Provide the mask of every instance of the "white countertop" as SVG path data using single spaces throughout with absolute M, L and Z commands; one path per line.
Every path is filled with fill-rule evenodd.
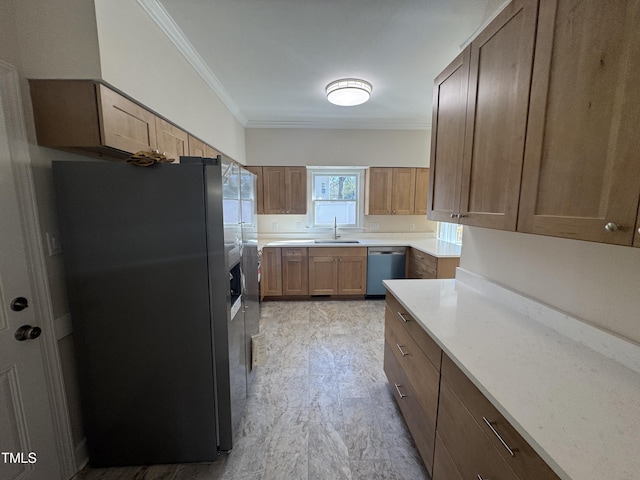
M 640 347 L 458 268 L 457 280 L 386 280 L 384 284 L 452 359 L 562 479 L 581 480 L 597 479 L 636 480 L 640 478 Z
M 418 238 L 390 236 L 388 237 L 381 236 L 374 238 L 370 238 L 352 237 L 358 239 L 358 243 L 314 243 L 314 239 L 305 238 L 291 239 L 261 239 L 260 244 L 260 248 L 265 247 L 312 247 L 316 248 L 329 247 L 358 247 L 381 246 L 406 246 L 418 249 L 437 258 L 456 257 L 460 256 L 461 246 L 441 241 L 434 238 Z

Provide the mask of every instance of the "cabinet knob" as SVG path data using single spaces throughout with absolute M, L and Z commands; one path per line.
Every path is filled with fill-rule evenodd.
M 459 214 L 451 213 L 450 216 L 450 218 L 458 218 L 459 216 Z
M 616 224 L 612 222 L 610 222 L 606 224 L 604 228 L 609 232 L 615 232 L 619 229 L 619 225 Z

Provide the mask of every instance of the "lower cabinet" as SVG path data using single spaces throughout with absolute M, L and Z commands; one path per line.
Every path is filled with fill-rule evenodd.
M 282 273 L 281 252 L 281 248 L 277 247 L 266 247 L 262 249 L 260 273 L 261 295 L 262 298 L 266 296 L 282 296 Z
M 433 457 L 434 451 L 440 375 L 439 371 L 441 351 L 434 343 L 425 349 L 418 345 L 421 339 L 414 339 L 408 328 L 409 324 L 415 324 L 415 320 L 408 314 L 399 310 L 394 301 L 388 301 L 385 311 L 385 328 L 384 371 L 392 387 L 392 390 L 419 452 L 430 475 L 432 474 Z
M 324 295 L 337 296 L 366 295 L 367 259 L 367 247 L 266 247 L 262 249 L 261 270 L 261 298 L 266 297 Z
M 416 279 L 438 279 L 455 278 L 455 273 L 456 269 L 459 265 L 459 257 L 435 257 L 415 248 L 409 248 L 409 255 L 407 273 L 407 278 Z
M 309 295 L 364 295 L 366 291 L 367 261 L 367 247 L 316 247 L 309 249 Z
M 285 296 L 292 295 L 308 295 L 309 291 L 308 258 L 308 248 L 288 248 L 282 248 L 282 294 Z
M 426 467 L 433 480 L 558 480 L 557 476 L 551 469 L 446 354 L 442 352 L 437 344 L 389 292 L 386 301 L 385 324 L 384 368 L 392 390 Z

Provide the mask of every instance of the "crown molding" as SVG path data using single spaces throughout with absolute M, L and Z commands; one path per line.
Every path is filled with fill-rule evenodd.
M 405 123 L 376 121 L 356 121 L 334 120 L 327 120 L 293 121 L 248 121 L 244 128 L 271 128 L 275 129 L 284 128 L 300 128 L 331 129 L 394 130 L 431 130 L 431 123 Z
M 137 2 L 163 32 L 172 42 L 180 52 L 207 84 L 242 125 L 246 127 L 248 120 L 222 84 L 208 66 L 163 6 L 156 0 L 137 0 Z

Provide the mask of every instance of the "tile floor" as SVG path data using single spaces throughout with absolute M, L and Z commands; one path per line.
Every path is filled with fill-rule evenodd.
M 243 480 L 353 480 L 392 479 L 412 480 L 429 479 L 393 398 L 382 368 L 384 320 L 384 300 L 350 301 L 328 301 L 268 302 L 262 304 L 261 329 L 266 334 L 268 343 L 268 361 L 256 376 L 247 405 L 247 410 L 233 450 L 228 454 L 222 454 L 219 461 L 211 464 L 190 464 L 101 469 L 85 469 L 72 480 L 205 480 L 220 479 Z

